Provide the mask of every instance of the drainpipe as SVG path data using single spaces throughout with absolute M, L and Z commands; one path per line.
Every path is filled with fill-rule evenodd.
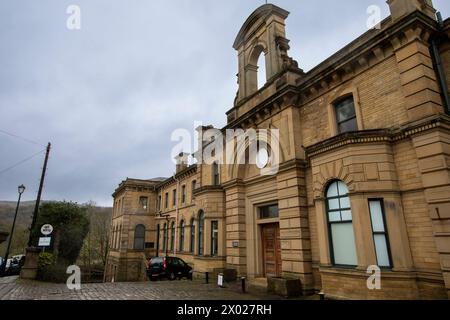
M 447 115 L 450 115 L 450 99 L 448 91 L 448 87 L 445 72 L 442 63 L 441 57 L 439 52 L 439 48 L 438 46 L 441 40 L 441 37 L 434 37 L 431 40 L 431 51 L 432 57 L 436 67 L 436 71 L 438 78 L 439 85 L 441 90 L 444 104 L 444 108 Z M 437 13 L 438 23 L 438 30 L 439 36 L 441 36 L 443 32 L 443 23 L 442 16 L 440 12 Z

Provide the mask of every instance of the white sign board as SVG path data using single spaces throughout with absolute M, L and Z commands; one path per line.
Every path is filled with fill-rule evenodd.
M 51 243 L 51 237 L 41 237 L 39 238 L 39 242 L 38 246 L 41 247 L 49 247 Z
M 50 235 L 51 233 L 52 235 L 53 230 L 53 226 L 49 224 L 46 224 L 41 227 L 41 233 L 46 236 Z

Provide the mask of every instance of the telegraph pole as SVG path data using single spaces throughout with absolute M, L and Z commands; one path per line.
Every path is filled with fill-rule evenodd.
M 39 188 L 35 205 L 30 232 L 28 243 L 28 247 L 32 247 L 32 230 L 34 229 L 37 218 L 39 208 L 43 189 L 44 183 L 47 167 L 49 156 L 51 148 L 51 143 L 48 143 L 45 156 L 44 165 L 42 171 Z

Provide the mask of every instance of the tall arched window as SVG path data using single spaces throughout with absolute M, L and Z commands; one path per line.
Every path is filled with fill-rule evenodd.
M 171 251 L 174 251 L 175 247 L 174 248 L 175 242 L 175 222 L 172 222 L 171 227 Z
M 198 255 L 202 256 L 204 253 L 204 232 L 205 216 L 203 211 L 200 211 L 198 221 L 199 221 L 198 232 Z
M 219 186 L 220 184 L 220 172 L 219 165 L 217 161 L 216 160 L 213 164 L 213 185 L 215 186 Z
M 160 244 L 160 226 L 158 223 L 157 227 L 157 231 L 156 244 L 156 249 L 157 255 L 159 254 Z
M 190 234 L 190 252 L 193 253 L 194 253 L 195 243 L 195 219 L 193 218 L 191 219 Z
M 135 227 L 134 240 L 134 250 L 144 250 L 145 246 L 145 226 L 140 224 Z
M 163 248 L 164 254 L 166 253 L 167 245 L 167 240 L 168 232 L 167 225 L 165 222 L 163 229 Z
M 184 247 L 185 229 L 185 223 L 183 219 L 180 224 L 180 230 L 179 247 L 179 251 L 182 252 L 184 251 Z
M 257 88 L 258 90 L 262 88 L 267 83 L 266 66 L 266 59 L 265 54 L 262 50 L 258 59 L 257 68 L 258 66 L 257 73 L 257 79 L 258 83 Z
M 331 253 L 333 264 L 345 266 L 357 266 L 357 261 L 356 249 L 352 219 L 352 214 L 348 189 L 345 183 L 341 181 L 334 181 L 328 187 L 326 195 L 327 216 L 329 227 Z

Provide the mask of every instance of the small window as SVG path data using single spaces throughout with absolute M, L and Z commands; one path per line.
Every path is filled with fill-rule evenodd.
M 135 229 L 134 240 L 134 249 L 137 250 L 144 250 L 145 246 L 145 226 L 143 225 L 137 225 Z
M 198 218 L 199 223 L 198 232 L 198 254 L 199 256 L 203 256 L 204 254 L 204 231 L 205 219 L 205 215 L 203 211 L 200 211 L 199 216 L 199 220 Z
M 171 251 L 174 251 L 175 249 L 175 224 L 176 223 L 172 222 L 171 227 Z
M 163 233 L 163 250 L 165 253 L 167 248 L 168 232 L 168 228 L 166 223 L 164 224 Z
M 342 133 L 356 131 L 358 130 L 357 121 L 353 96 L 352 96 L 342 100 L 335 104 L 335 109 L 337 124 L 338 133 Z
M 214 162 L 213 165 L 213 185 L 215 186 L 219 186 L 220 184 L 220 175 L 219 164 L 216 162 Z
M 192 189 L 191 198 L 192 201 L 194 198 L 194 192 L 196 188 L 197 183 L 195 179 L 194 181 L 193 179 L 191 189 Z
M 211 256 L 217 256 L 218 254 L 218 221 L 212 221 L 211 224 Z
M 148 206 L 148 197 L 140 197 L 139 200 L 139 205 L 141 209 L 146 210 L 147 210 Z
M 389 243 L 387 230 L 385 221 L 384 206 L 383 200 L 369 200 L 369 206 L 371 218 L 373 236 L 378 266 L 385 268 L 392 268 L 392 262 Z
M 185 204 L 186 202 L 186 187 L 184 184 L 182 187 L 182 203 Z
M 177 195 L 177 191 L 175 188 L 173 191 L 173 198 L 172 205 L 175 206 L 177 205 L 177 198 L 176 200 Z
M 190 234 L 190 252 L 193 253 L 194 253 L 195 241 L 195 219 L 193 218 L 191 219 Z
M 185 231 L 185 223 L 183 219 L 180 224 L 180 230 L 179 247 L 179 251 L 182 252 L 184 251 L 184 247 Z
M 154 249 L 155 247 L 155 243 L 153 242 L 146 242 L 145 244 L 145 248 L 148 249 Z
M 167 193 L 165 193 L 165 209 L 169 208 L 168 207 L 169 198 L 169 194 Z
M 259 218 L 262 219 L 267 219 L 278 218 L 279 216 L 279 212 L 278 205 L 269 205 L 271 206 L 267 206 L 261 207 L 259 209 Z

